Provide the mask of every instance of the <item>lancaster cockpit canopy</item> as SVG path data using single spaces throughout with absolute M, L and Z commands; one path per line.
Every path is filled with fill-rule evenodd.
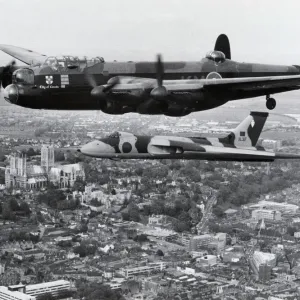
M 47 58 L 43 65 L 45 66 L 49 66 L 55 69 L 62 68 L 74 69 L 79 68 L 83 68 L 90 67 L 96 64 L 105 62 L 104 58 L 102 57 L 89 58 L 85 56 L 84 57 L 72 56 L 53 56 Z
M 217 63 L 224 62 L 226 59 L 226 57 L 224 53 L 220 51 L 211 51 L 207 53 L 206 56 L 207 59 L 212 60 Z

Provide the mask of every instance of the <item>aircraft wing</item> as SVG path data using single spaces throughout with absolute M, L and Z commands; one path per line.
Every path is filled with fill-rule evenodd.
M 201 89 L 228 90 L 236 92 L 241 91 L 260 91 L 274 89 L 300 89 L 300 75 L 289 75 L 287 76 L 277 76 L 255 77 L 233 78 L 208 79 L 164 80 L 163 83 L 169 93 L 183 91 L 187 92 L 200 91 Z M 157 86 L 156 79 L 131 77 L 124 76 L 120 77 L 120 84 L 112 89 L 130 89 L 153 88 Z
M 177 141 L 172 139 L 168 140 L 168 139 L 163 140 L 161 139 L 150 143 L 148 146 L 148 152 L 154 157 L 168 157 L 172 156 L 173 158 L 177 157 L 185 159 L 215 160 L 236 161 L 274 161 L 275 158 L 282 159 L 291 159 L 300 158 L 300 154 L 298 157 L 294 155 L 290 156 L 289 154 L 285 155 L 277 156 L 274 152 L 261 151 L 254 149 L 247 149 L 224 147 L 209 146 L 205 145 L 201 145 L 194 143 L 190 143 Z
M 25 64 L 32 65 L 42 63 L 46 60 L 47 56 L 43 54 L 38 53 L 31 50 L 19 47 L 8 45 L 7 45 L 0 44 L 0 50 L 21 61 L 25 63 Z
M 289 87 L 300 88 L 300 75 L 290 75 L 286 76 L 278 76 L 256 77 L 236 78 L 214 79 L 202 80 L 203 87 L 207 88 L 228 89 L 235 91 L 249 91 L 264 90 L 282 88 Z
M 167 80 L 163 82 L 168 91 L 195 91 L 203 89 L 213 89 L 239 91 L 249 91 L 264 90 L 286 88 L 291 88 L 300 89 L 300 75 L 290 75 L 286 76 L 277 76 L 255 77 L 233 78 L 209 79 L 204 79 L 196 80 L 198 79 L 184 80 Z

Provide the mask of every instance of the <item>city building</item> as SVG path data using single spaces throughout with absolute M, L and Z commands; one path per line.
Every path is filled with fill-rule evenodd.
M 275 151 L 276 150 L 278 150 L 281 146 L 282 148 L 282 141 L 280 140 L 271 140 L 265 139 L 263 140 L 262 141 L 262 146 L 265 148 L 271 149 Z
M 224 251 L 226 244 L 227 234 L 225 233 L 220 232 L 215 235 L 213 240 L 214 241 L 210 242 L 209 246 L 215 249 L 219 253 L 223 251 Z
M 42 146 L 41 155 L 41 165 L 35 165 L 28 162 L 25 154 L 17 153 L 10 154 L 10 166 L 5 169 L 5 182 L 6 188 L 19 188 L 30 189 L 46 187 L 50 181 L 55 185 L 61 187 L 72 187 L 78 176 L 85 179 L 85 175 L 83 167 L 81 164 L 76 164 L 60 165 L 54 166 L 54 150 L 53 146 Z
M 212 235 L 206 234 L 203 235 L 193 236 L 190 238 L 190 242 L 189 245 L 190 251 L 197 251 L 203 247 L 208 246 L 210 242 L 214 239 Z
M 207 255 L 203 257 L 202 257 L 199 259 L 197 259 L 197 263 L 198 262 L 201 264 L 205 266 L 211 266 L 216 264 L 217 262 L 217 257 L 214 255 Z
M 119 273 L 126 278 L 141 274 L 145 273 L 146 274 L 155 271 L 163 271 L 166 267 L 166 263 L 164 262 L 158 262 L 154 263 L 150 263 L 144 266 L 130 267 L 128 267 L 120 269 Z
M 45 168 L 48 173 L 53 166 L 54 168 L 54 149 L 53 145 L 43 145 L 41 149 L 41 167 L 43 167 Z
M 223 261 L 227 263 L 236 263 L 240 262 L 240 261 L 244 256 L 245 258 L 244 251 L 239 249 L 238 249 L 235 247 L 230 247 L 225 250 L 223 256 Z
M 281 219 L 281 213 L 280 211 L 264 209 L 257 209 L 252 211 L 252 218 L 256 220 L 260 220 L 264 219 L 276 221 L 280 221 Z
M 272 268 L 267 264 L 261 264 L 260 266 L 259 264 L 258 276 L 259 280 L 264 281 L 262 282 L 266 282 L 270 280 L 271 276 L 271 272 Z
M 3 300 L 36 300 L 36 297 L 34 296 L 28 295 L 23 293 L 23 292 L 11 290 L 7 287 L 3 286 L 0 286 L 0 299 Z
M 195 236 L 190 237 L 189 246 L 189 250 L 192 251 L 196 251 L 201 250 L 202 247 L 206 247 L 215 249 L 218 253 L 224 250 L 226 245 L 226 233 L 217 233 L 217 234 L 213 236 L 214 235 L 207 234 Z
M 57 296 L 62 292 L 70 291 L 71 285 L 69 281 L 63 280 L 57 280 L 57 281 L 41 283 L 39 284 L 26 285 L 25 288 L 25 292 L 27 295 L 34 296 L 40 296 L 49 293 L 53 296 Z
M 280 203 L 271 201 L 263 200 L 261 201 L 260 201 L 256 204 L 250 206 L 250 209 L 267 209 L 280 211 L 282 213 L 291 213 L 296 214 L 299 209 L 300 208 L 296 205 L 287 203 Z
M 276 264 L 276 255 L 272 253 L 268 253 L 257 251 L 256 250 L 253 254 L 252 261 L 251 259 L 250 264 L 254 272 L 259 280 L 266 281 L 270 279 L 271 274 L 271 270 Z
M 166 224 L 166 216 L 162 215 L 150 215 L 148 221 L 148 225 L 153 226 L 160 226 Z

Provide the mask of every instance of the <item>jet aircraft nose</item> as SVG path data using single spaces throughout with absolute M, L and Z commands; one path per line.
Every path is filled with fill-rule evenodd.
M 17 104 L 17 102 L 19 95 L 18 89 L 16 85 L 12 84 L 9 84 L 4 90 L 4 94 L 3 92 L 4 99 L 8 102 L 13 104 Z
M 97 157 L 108 157 L 111 155 L 116 153 L 114 148 L 108 144 L 104 142 L 96 140 L 97 141 L 93 141 L 83 146 L 79 149 L 81 153 L 88 156 Z

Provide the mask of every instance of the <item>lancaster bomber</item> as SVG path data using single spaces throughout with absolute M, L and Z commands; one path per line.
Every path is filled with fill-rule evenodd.
M 101 56 L 91 59 L 68 56 L 52 57 L 22 48 L 8 45 L 0 45 L 0 50 L 27 64 L 23 67 L 17 67 L 15 61 L 0 69 L 0 81 L 4 89 L 4 97 L 8 102 L 25 107 L 36 109 L 74 110 L 100 110 L 109 114 L 122 114 L 132 112 L 143 114 L 162 114 L 170 116 L 184 116 L 196 111 L 211 109 L 222 105 L 231 100 L 243 99 L 261 96 L 266 96 L 266 105 L 269 110 L 274 109 L 276 105 L 276 100 L 270 96 L 277 93 L 300 89 L 300 66 L 296 65 L 287 66 L 250 63 L 241 63 L 231 60 L 231 53 L 229 41 L 227 35 L 221 34 L 217 39 L 213 51 L 208 52 L 206 56 L 198 61 L 192 62 L 177 61 L 163 63 L 159 54 L 156 62 L 106 62 Z
M 107 158 L 115 160 L 124 159 L 184 159 L 205 160 L 228 161 L 253 161 L 270 162 L 276 159 L 300 159 L 300 155 L 284 153 L 278 152 L 278 153 L 267 151 L 258 143 L 259 138 L 265 123 L 268 116 L 268 112 L 251 112 L 249 116 L 245 119 L 227 136 L 220 138 L 187 137 L 171 136 L 140 136 L 125 132 L 115 132 L 104 138 L 90 142 L 77 150 L 85 155 L 98 158 Z

